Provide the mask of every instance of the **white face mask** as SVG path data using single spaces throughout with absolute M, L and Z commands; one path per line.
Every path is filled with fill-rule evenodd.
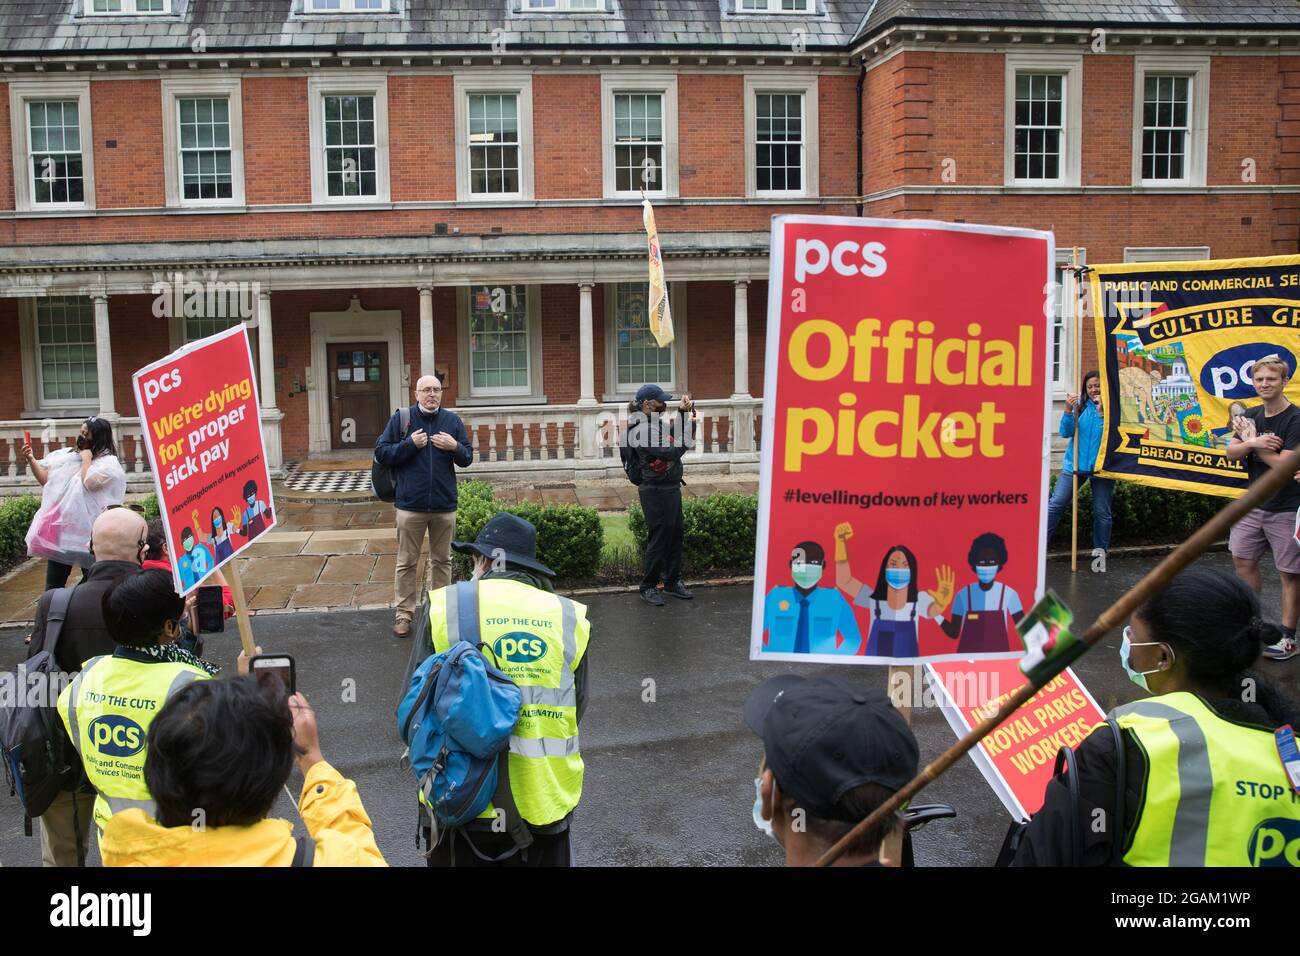
M 762 813 L 762 800 L 761 789 L 762 779 L 761 776 L 754 779 L 756 795 L 752 812 L 754 823 L 758 829 L 774 840 L 776 839 L 772 826 L 770 821 L 763 818 Z

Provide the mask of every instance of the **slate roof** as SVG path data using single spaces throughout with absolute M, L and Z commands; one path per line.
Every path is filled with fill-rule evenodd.
M 497 38 L 513 49 L 629 48 L 730 49 L 789 49 L 796 35 L 807 49 L 849 50 L 853 43 L 893 23 L 1119 25 L 1169 27 L 1300 28 L 1300 0 L 817 0 L 811 15 L 759 15 L 734 13 L 738 0 L 611 0 L 611 14 L 519 14 L 520 0 L 390 0 L 395 12 L 383 14 L 302 15 L 303 0 L 173 0 L 173 14 L 167 16 L 89 17 L 82 14 L 83 0 L 0 0 L 0 54 L 189 52 L 196 28 L 204 31 L 208 53 L 275 50 L 488 49 Z

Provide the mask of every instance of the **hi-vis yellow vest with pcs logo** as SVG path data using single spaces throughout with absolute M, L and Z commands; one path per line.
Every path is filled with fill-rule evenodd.
M 1273 735 L 1265 730 L 1234 723 L 1219 716 L 1199 697 L 1186 691 L 1154 697 L 1118 708 L 1112 713 L 1121 727 L 1133 734 L 1148 762 L 1142 805 L 1123 862 L 1132 866 L 1300 866 L 1300 798 L 1290 788 Z
M 576 693 L 574 673 L 586 653 L 590 632 L 584 605 L 516 580 L 491 578 L 477 582 L 480 638 L 488 650 L 487 658 L 520 687 L 522 698 L 520 717 L 509 742 L 508 768 L 512 794 L 522 819 L 537 827 L 560 821 L 576 808 L 581 796 L 584 768 L 579 748 Z M 430 623 L 434 653 L 444 652 L 458 640 L 458 598 L 455 585 L 430 592 Z M 490 805 L 481 817 L 494 817 L 494 808 Z
M 112 656 L 92 657 L 59 697 L 59 713 L 82 761 L 88 779 L 97 792 L 92 816 L 100 832 L 114 813 L 130 808 L 140 808 L 151 817 L 157 812 L 143 777 L 148 727 L 166 702 L 180 688 L 196 680 L 209 679 L 209 673 L 189 664 L 133 658 L 130 649 L 122 647 Z

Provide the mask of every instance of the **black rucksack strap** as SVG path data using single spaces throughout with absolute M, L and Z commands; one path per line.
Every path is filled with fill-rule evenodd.
M 1112 838 L 1110 863 L 1114 866 L 1121 866 L 1125 842 L 1127 837 L 1125 824 L 1126 818 L 1126 792 L 1127 788 L 1126 759 L 1126 751 L 1123 733 L 1115 718 L 1108 718 L 1106 723 L 1113 736 L 1116 753 L 1115 769 L 1116 777 L 1114 815 L 1110 830 Z
M 1085 824 L 1082 818 L 1081 793 L 1076 754 L 1070 747 L 1064 746 L 1057 752 L 1053 773 L 1055 777 L 1064 777 L 1069 794 L 1070 804 L 1071 834 L 1070 858 L 1067 865 L 1077 867 L 1083 865 L 1084 828 Z
M 290 866 L 296 868 L 313 866 L 316 849 L 315 839 L 309 835 L 304 837 L 297 837 L 295 852 Z
M 404 406 L 398 410 L 400 428 L 402 433 L 402 437 L 405 438 L 410 424 L 410 406 Z
M 508 762 L 509 751 L 508 747 L 498 753 L 498 772 L 496 786 L 492 799 L 492 803 L 495 809 L 504 815 L 506 831 L 511 837 L 517 849 L 525 849 L 533 843 L 533 835 L 527 823 L 523 818 L 514 799 L 509 777 Z
M 72 597 L 78 585 L 71 586 L 52 590 L 45 618 L 46 624 L 41 647 L 34 649 L 33 654 L 42 650 L 47 650 L 51 657 L 55 656 L 58 643 Z

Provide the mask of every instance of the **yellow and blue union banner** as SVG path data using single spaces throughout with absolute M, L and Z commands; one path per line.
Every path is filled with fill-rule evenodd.
M 1300 383 L 1294 375 L 1300 355 L 1300 256 L 1091 266 L 1090 275 L 1102 388 L 1105 435 L 1095 463 L 1080 462 L 1081 471 L 1093 466 L 1098 475 L 1168 488 L 1233 497 L 1245 492 L 1248 482 L 1243 462 L 1228 461 L 1224 452 L 1232 436 L 1231 418 L 1260 403 L 1250 380 L 1251 365 L 1264 356 L 1276 355 L 1286 363 L 1291 375 L 1285 395 L 1300 405 Z
M 659 347 L 663 348 L 669 345 L 675 338 L 669 303 L 668 292 L 664 274 L 662 257 L 653 210 L 648 200 L 643 200 L 643 218 L 648 241 L 649 291 L 649 327 Z

